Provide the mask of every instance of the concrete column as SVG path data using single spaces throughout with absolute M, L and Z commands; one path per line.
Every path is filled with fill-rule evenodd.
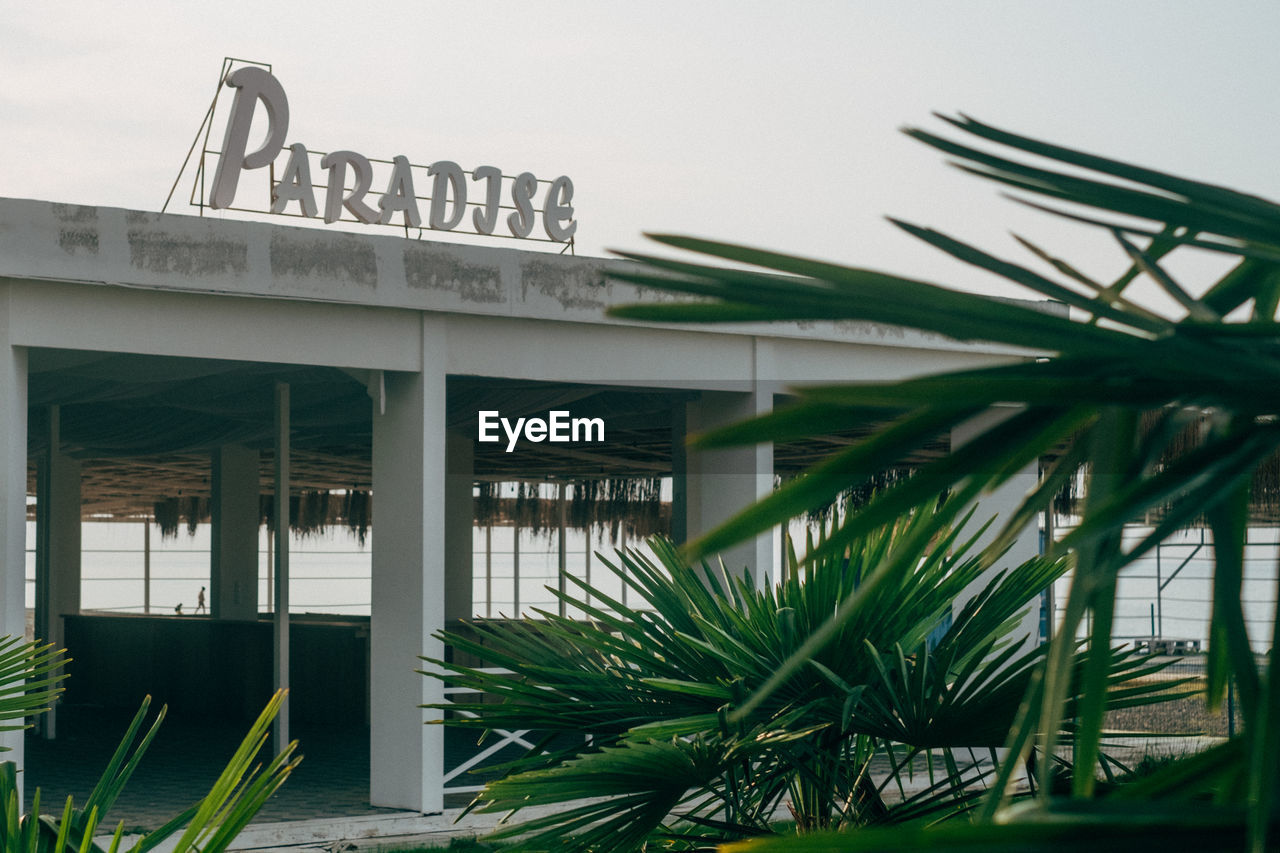
M 37 489 L 37 528 L 35 632 L 38 640 L 65 648 L 64 614 L 79 613 L 81 597 L 81 463 L 61 453 L 60 424 L 60 406 L 49 406 L 48 449 L 38 464 Z M 48 740 L 56 737 L 56 706 L 39 720 L 40 731 Z
M 1017 473 L 998 489 L 981 497 L 971 523 L 975 528 L 995 516 L 996 520 L 975 544 L 977 550 L 990 543 L 1003 528 L 1004 522 L 1018 507 L 1026 496 L 1038 484 L 1038 467 L 1034 462 Z M 1039 533 L 1034 525 L 1028 525 L 1020 534 L 1006 555 L 963 592 L 954 606 L 957 612 L 988 583 L 993 574 L 1021 564 L 1039 554 Z M 951 437 L 952 449 L 958 448 L 982 432 L 1009 416 L 1012 409 L 993 408 L 954 428 Z M 1020 638 L 1029 636 L 1034 642 L 1039 632 L 1039 598 L 1028 601 L 1028 609 L 1013 636 Z
M 386 373 L 385 411 L 373 415 L 373 490 L 376 517 L 372 556 L 371 671 L 371 803 L 376 806 L 402 808 L 425 813 L 442 811 L 443 728 L 423 725 L 428 715 L 419 706 L 443 699 L 440 683 L 415 672 L 424 666 L 418 656 L 443 657 L 443 646 L 429 636 L 443 626 L 445 611 L 446 547 L 446 420 L 445 345 L 443 323 L 424 316 L 423 340 L 424 366 L 420 373 Z
M 445 530 L 445 620 L 469 619 L 475 616 L 473 600 L 473 547 L 474 501 L 473 492 L 474 470 L 474 445 L 472 436 L 451 432 L 446 437 Z
M 27 408 L 27 354 L 25 348 L 16 348 L 10 345 L 8 288 L 0 287 L 0 635 L 23 637 L 25 632 L 25 575 Z M 10 750 L 0 754 L 2 760 L 15 762 L 19 771 L 23 768 L 23 731 L 0 731 L 0 745 Z M 20 799 L 25 775 L 20 771 L 17 775 Z
M 239 445 L 228 445 L 215 450 L 212 455 L 211 492 L 211 559 L 209 612 L 216 619 L 256 621 L 258 604 L 259 482 L 259 453 Z
M 691 540 L 713 529 L 759 499 L 771 493 L 773 486 L 773 444 L 713 450 L 685 449 L 683 461 L 677 452 L 673 515 L 681 501 L 684 505 L 685 536 Z M 747 392 L 703 392 L 700 398 L 686 405 L 685 428 L 687 434 L 696 434 L 769 412 L 772 407 L 772 394 L 758 389 Z M 734 576 L 749 568 L 758 586 L 775 577 L 773 535 L 767 532 L 721 553 L 726 569 Z M 678 526 L 673 523 L 673 533 L 679 536 Z M 676 436 L 675 446 L 682 443 L 681 436 Z M 679 475 L 682 462 L 684 477 Z

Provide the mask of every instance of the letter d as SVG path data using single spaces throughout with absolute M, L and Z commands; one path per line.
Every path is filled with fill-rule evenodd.
M 212 187 L 210 206 L 216 209 L 230 207 L 233 202 L 241 169 L 259 168 L 273 162 L 283 146 L 289 123 L 289 114 L 286 94 L 277 79 L 262 68 L 249 66 L 238 69 L 227 77 L 226 84 L 237 89 L 234 99 Z M 267 135 L 261 147 L 246 156 L 245 151 L 254 111 L 259 100 L 266 106 L 268 121 Z

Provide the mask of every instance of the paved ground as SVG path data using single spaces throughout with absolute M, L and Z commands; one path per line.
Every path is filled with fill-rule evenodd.
M 169 716 L 108 818 L 112 824 L 122 820 L 128 829 L 155 828 L 204 795 L 238 745 L 247 727 L 189 722 Z M 295 727 L 291 734 L 299 741 L 304 760 L 284 786 L 270 799 L 259 814 L 257 822 L 295 821 L 323 818 L 401 814 L 399 810 L 369 806 L 369 744 L 368 727 Z M 126 715 L 66 705 L 59 710 L 59 737 L 51 742 L 31 733 L 26 740 L 27 806 L 36 785 L 42 789 L 42 811 L 59 810 L 69 794 L 82 804 L 97 780 L 130 720 Z M 468 753 L 475 735 L 458 731 L 446 731 L 446 760 L 454 767 Z M 470 798 L 462 795 L 446 798 L 446 806 L 463 806 Z
M 110 825 L 123 821 L 129 831 L 155 828 L 204 795 L 243 736 L 244 727 L 191 722 L 169 717 L 109 817 Z M 310 727 L 294 729 L 305 758 L 295 773 L 259 813 L 257 823 L 403 814 L 397 810 L 371 807 L 368 801 L 368 729 Z M 59 737 L 52 741 L 28 734 L 26 760 L 28 805 L 35 785 L 42 789 L 42 811 L 59 808 L 69 794 L 84 802 L 129 722 L 125 715 L 66 705 L 59 710 Z M 456 766 L 467 753 L 474 734 L 450 729 L 446 733 L 446 764 Z M 918 757 L 910 787 L 916 789 L 927 786 L 924 760 Z M 873 776 L 881 777 L 889 771 L 887 760 L 881 758 L 873 767 Z M 446 806 L 461 807 L 470 798 L 464 795 L 446 798 Z M 458 780 L 465 785 L 475 780 Z
M 368 802 L 368 729 L 361 727 L 355 730 L 311 726 L 295 731 L 306 757 L 294 775 L 260 812 L 255 824 L 313 820 L 323 826 L 306 830 L 320 838 L 329 824 L 347 819 L 353 838 L 360 837 L 372 820 L 382 819 L 376 833 L 450 833 L 482 831 L 496 816 L 479 816 L 462 826 L 453 823 L 456 811 L 434 819 L 417 818 L 397 810 L 371 807 Z M 204 795 L 243 736 L 243 727 L 211 724 L 195 724 L 169 718 L 107 820 L 110 827 L 121 821 L 129 831 L 140 831 L 158 826 Z M 29 734 L 27 742 L 27 804 L 36 785 L 42 788 L 42 812 L 59 809 L 69 793 L 83 803 L 129 721 L 124 715 L 74 707 L 62 707 L 59 718 L 60 737 L 52 742 Z M 1177 743 L 1142 740 L 1142 751 L 1193 752 L 1206 746 L 1204 739 L 1177 739 Z M 446 754 L 450 767 L 462 759 L 469 733 L 447 731 Z M 264 833 L 263 847 L 297 843 L 292 834 Z M 910 787 L 918 790 L 928 785 L 922 760 L 916 760 L 917 771 Z M 1132 750 L 1122 750 L 1124 760 L 1133 761 L 1140 757 Z M 888 768 L 877 764 L 872 775 L 880 779 Z M 447 800 L 447 806 L 462 806 L 467 797 Z
M 108 826 L 122 821 L 128 831 L 141 831 L 157 827 L 204 795 L 243 736 L 245 727 L 188 722 L 169 717 L 108 818 Z M 304 760 L 294 774 L 260 812 L 255 823 L 404 815 L 398 810 L 370 807 L 368 800 L 368 729 L 312 727 L 296 728 L 292 735 L 300 741 Z M 42 811 L 58 810 L 69 794 L 84 802 L 128 724 L 128 716 L 83 707 L 63 706 L 59 712 L 59 737 L 51 742 L 29 733 L 26 750 L 28 807 L 35 786 L 42 788 Z M 451 729 L 446 732 L 446 762 L 452 767 L 461 761 L 474 734 Z M 446 806 L 464 806 L 469 797 L 462 795 L 446 798 Z
M 127 828 L 154 828 L 204 795 L 244 735 L 243 727 L 188 723 L 169 717 L 110 815 L 111 822 L 123 821 Z M 396 810 L 372 808 L 368 802 L 368 728 L 355 731 L 312 727 L 293 732 L 305 757 L 291 778 L 260 812 L 259 821 L 301 820 L 310 818 L 391 813 Z M 26 749 L 28 801 L 34 785 L 42 789 L 42 811 L 64 802 L 68 793 L 83 803 L 129 721 L 125 716 L 65 706 L 60 710 L 58 739 L 50 741 L 29 734 Z

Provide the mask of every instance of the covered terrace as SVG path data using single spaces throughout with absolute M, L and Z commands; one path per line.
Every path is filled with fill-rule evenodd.
M 372 531 L 371 599 L 363 692 L 348 686 L 351 736 L 367 737 L 369 805 L 428 814 L 444 807 L 445 742 L 440 728 L 424 726 L 421 705 L 440 699 L 439 685 L 416 674 L 420 656 L 442 653 L 430 636 L 448 620 L 472 616 L 477 483 L 571 482 L 670 477 L 669 528 L 677 539 L 698 534 L 772 489 L 775 479 L 857 437 L 859 429 L 807 443 L 698 453 L 684 447 L 686 434 L 772 410 L 792 384 L 854 379 L 890 379 L 1029 356 L 862 324 L 666 328 L 608 320 L 605 305 L 661 297 L 607 280 L 609 261 L 106 209 L 0 199 L 0 634 L 24 629 L 26 523 L 35 495 L 37 635 L 65 644 L 86 669 L 72 677 L 107 690 L 102 668 L 131 659 L 111 638 L 73 642 L 80 623 L 80 524 L 89 517 L 146 515 L 181 498 L 197 517 L 205 500 L 212 526 L 207 654 L 223 675 L 201 679 L 156 669 L 178 707 L 202 686 L 217 685 L 228 719 L 255 706 L 258 694 L 280 683 L 293 686 L 291 716 L 301 722 L 321 718 L 334 679 L 308 673 L 307 643 L 288 627 L 288 564 L 289 498 L 320 491 L 369 496 L 360 511 L 347 504 L 327 512 L 323 523 L 368 525 Z M 605 421 L 603 443 L 502 445 L 477 442 L 477 413 L 494 409 L 510 419 L 557 408 Z M 265 521 L 275 529 L 273 621 L 268 644 L 259 622 L 259 526 Z M 728 566 L 749 568 L 763 584 L 777 560 L 773 537 L 763 536 L 724 555 Z M 1032 469 L 984 505 L 991 514 L 1015 501 L 1037 475 Z M 23 740 L 6 732 L 7 757 L 22 762 Z M 1035 553 L 1034 530 L 1009 559 Z M 315 675 L 329 691 L 308 692 L 305 680 Z M 935 454 L 965 436 L 940 436 Z M 59 736 L 56 716 L 41 736 Z M 146 648 L 168 642 L 153 630 Z

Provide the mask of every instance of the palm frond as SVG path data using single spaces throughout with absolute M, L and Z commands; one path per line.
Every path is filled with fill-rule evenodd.
M 1053 469 L 1055 489 L 1084 465 L 1087 497 L 1082 524 L 1056 548 L 1074 559 L 1074 576 L 1063 622 L 1005 742 L 1013 756 L 1025 756 L 1036 736 L 1044 753 L 1052 758 L 1071 694 L 1079 690 L 1076 766 L 1094 766 L 1114 661 L 1110 630 L 1118 572 L 1178 527 L 1204 517 L 1215 532 L 1215 596 L 1210 639 L 1210 684 L 1218 692 L 1232 677 L 1240 683 L 1246 723 L 1237 782 L 1217 795 L 1234 806 L 1211 814 L 1212 832 L 1153 803 L 1151 812 L 1182 823 L 1188 834 L 1219 832 L 1259 853 L 1268 847 L 1280 784 L 1280 675 L 1273 657 L 1259 677 L 1251 639 L 1240 615 L 1241 532 L 1249 519 L 1248 485 L 1278 446 L 1280 367 L 1280 205 L 1260 197 L 1026 137 L 964 117 L 945 118 L 947 133 L 910 129 L 908 135 L 946 154 L 959 169 L 1011 189 L 1019 200 L 1104 229 L 1127 269 L 1112 281 L 1095 281 L 1040 247 L 1022 242 L 1048 269 L 1042 273 L 927 227 L 894 222 L 935 249 L 1076 310 L 1073 314 L 1045 312 L 885 273 L 696 238 L 655 234 L 659 245 L 754 269 L 750 271 L 628 253 L 654 269 L 623 272 L 617 277 L 696 296 L 697 302 L 614 308 L 615 316 L 670 321 L 849 318 L 893 324 L 962 341 L 984 341 L 1024 348 L 1042 361 L 895 383 L 802 391 L 798 408 L 704 438 L 706 445 L 800 436 L 806 413 L 825 429 L 869 406 L 906 410 L 889 430 L 854 448 L 707 535 L 696 547 L 707 553 L 771 526 L 867 475 L 875 448 L 890 462 L 921 445 L 924 434 L 948 431 L 975 410 L 1000 402 L 1018 407 L 1017 415 L 984 431 L 954 456 L 925 465 L 907 486 L 884 493 L 833 531 L 815 557 L 821 559 L 900 510 L 915 488 L 950 489 L 967 501 L 1016 466 L 1047 455 L 1071 462 Z M 1119 847 L 1132 835 L 1123 818 L 1087 802 L 1054 812 L 1041 803 L 1038 811 L 1008 813 L 1026 826 L 954 829 L 954 838 L 1048 840 L 1046 827 L 1091 826 Z M 876 646 L 883 702 L 928 694 L 943 668 L 905 646 Z M 864 605 L 848 599 L 736 713 L 750 712 L 839 636 L 840 626 Z M 1239 264 L 1217 279 L 1195 284 L 1174 277 L 1169 257 L 1190 246 L 1238 256 Z M 1133 300 L 1133 284 L 1142 278 L 1164 291 L 1178 307 L 1167 315 Z M 1159 519 L 1154 532 L 1131 550 L 1120 546 L 1123 526 L 1152 513 Z M 1004 767 L 981 816 L 998 814 L 1011 777 Z M 1084 801 L 1097 795 L 1092 773 L 1074 774 L 1074 795 Z M 1210 426 L 1190 439 L 1170 427 L 1193 416 Z M 1030 497 L 1008 522 L 1023 525 L 1037 509 Z M 1093 625 L 1083 654 L 1074 645 L 1087 616 Z M 1042 763 L 1041 796 L 1047 797 L 1050 761 Z M 1008 545 L 1014 526 L 997 538 L 997 547 Z M 1155 418 L 1157 428 L 1142 428 L 1143 417 Z M 873 573 L 870 588 L 886 579 Z

